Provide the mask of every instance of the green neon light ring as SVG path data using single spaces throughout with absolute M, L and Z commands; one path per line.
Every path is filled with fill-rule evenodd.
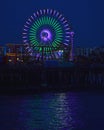
M 60 24 L 54 19 L 50 17 L 42 17 L 37 20 L 35 22 L 31 28 L 30 29 L 30 35 L 29 33 L 30 42 L 35 45 L 37 45 L 39 41 L 37 40 L 36 35 L 37 32 L 39 28 L 43 25 L 48 25 L 54 29 L 56 34 L 56 36 L 55 40 L 51 43 L 53 47 L 58 47 L 59 45 L 62 41 L 62 36 L 63 38 L 62 33 L 63 35 L 62 30 Z M 49 49 L 45 49 L 51 51 L 50 47 L 45 47 Z M 40 52 L 41 51 L 43 50 L 41 49 L 40 48 L 42 47 L 39 47 Z M 47 50 L 46 52 L 48 52 Z

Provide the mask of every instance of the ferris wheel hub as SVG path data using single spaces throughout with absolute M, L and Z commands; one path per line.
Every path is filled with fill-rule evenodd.
M 41 32 L 40 37 L 43 42 L 48 42 L 52 40 L 52 36 L 51 31 L 47 29 L 43 29 Z

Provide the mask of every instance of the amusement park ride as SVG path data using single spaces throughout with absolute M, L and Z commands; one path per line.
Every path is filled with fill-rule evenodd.
M 30 61 L 43 61 L 41 62 L 48 60 L 48 61 L 53 60 L 59 60 L 63 61 L 65 60 L 69 61 L 73 61 L 73 39 L 74 33 L 72 30 L 70 25 L 63 15 L 58 12 L 58 11 L 50 9 L 44 9 L 38 11 L 28 18 L 28 19 L 25 24 L 23 30 L 23 44 L 6 44 L 6 54 L 7 62 L 10 61 L 8 62 L 14 61 L 12 62 L 24 61 L 28 56 Z
M 54 60 L 52 59 L 58 60 L 67 58 L 67 60 L 72 61 L 73 61 L 73 40 L 74 32 L 72 31 L 70 26 L 68 22 L 63 15 L 56 11 L 57 10 L 48 9 L 44 9 L 38 11 L 28 18 L 24 26 L 23 33 L 23 40 L 26 52 L 26 54 L 32 56 L 30 57 L 35 57 L 36 60 L 44 61 L 45 60 Z

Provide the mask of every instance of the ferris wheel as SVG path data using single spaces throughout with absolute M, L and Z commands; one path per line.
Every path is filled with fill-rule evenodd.
M 52 59 L 56 58 L 57 59 L 61 57 L 63 53 L 64 47 L 68 47 L 70 44 L 70 34 L 71 30 L 70 26 L 68 22 L 63 15 L 58 12 L 58 11 L 50 9 L 43 9 L 38 11 L 31 16 L 29 17 L 24 26 L 23 33 L 23 40 L 26 50 L 28 54 L 37 58 Z

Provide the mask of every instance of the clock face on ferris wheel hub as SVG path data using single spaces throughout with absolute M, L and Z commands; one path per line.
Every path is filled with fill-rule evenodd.
M 44 51 L 46 54 L 47 55 L 51 55 L 49 54 L 58 51 L 60 47 L 69 46 L 70 42 L 70 33 L 71 29 L 69 25 L 67 20 L 63 17 L 63 15 L 58 12 L 58 11 L 50 9 L 43 9 L 45 10 L 40 10 L 35 13 L 31 16 L 30 17 L 26 22 L 24 26 L 23 33 L 23 41 L 25 44 L 29 44 L 29 48 L 31 46 L 33 52 L 37 53 L 37 52 L 41 54 L 42 52 L 42 46 L 44 47 Z

